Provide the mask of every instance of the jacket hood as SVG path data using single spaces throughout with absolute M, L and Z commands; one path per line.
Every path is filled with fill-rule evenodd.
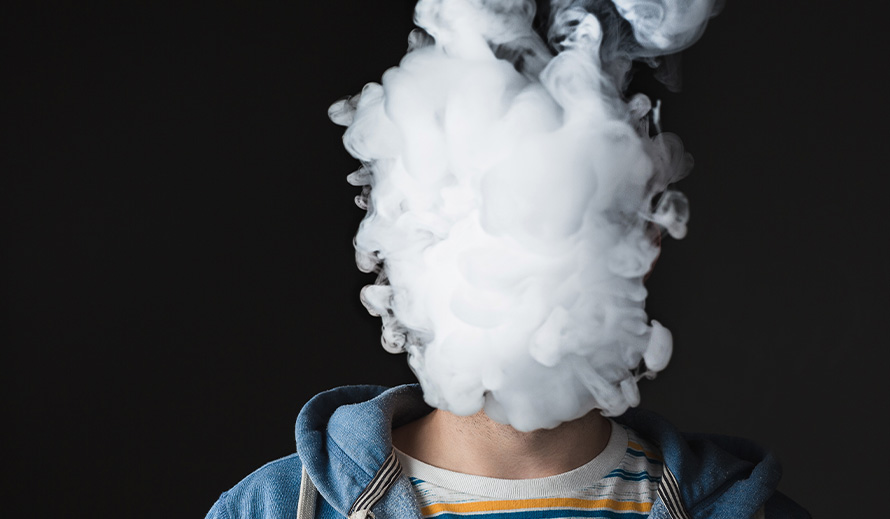
M 308 402 L 298 415 L 295 432 L 298 456 L 324 500 L 345 517 L 352 505 L 369 484 L 392 451 L 391 430 L 417 419 L 433 410 L 424 403 L 419 385 L 407 385 L 390 389 L 380 386 L 345 386 L 321 393 Z M 391 492 L 384 499 L 383 506 L 410 507 L 408 503 L 391 503 L 393 497 L 404 492 Z M 405 480 L 398 483 L 392 490 L 403 484 L 408 485 L 410 505 L 414 505 L 410 483 Z
M 424 401 L 420 385 L 412 384 L 389 389 L 379 386 L 347 386 L 321 393 L 308 402 L 298 416 L 296 427 L 297 452 L 302 463 L 324 500 L 344 517 L 392 453 L 391 430 L 421 417 L 433 410 Z M 679 483 L 679 495 L 691 517 L 751 517 L 773 496 L 781 474 L 779 462 L 772 453 L 747 440 L 725 436 L 682 433 L 656 413 L 632 408 L 616 420 L 660 447 L 666 466 Z M 398 516 L 419 516 L 410 482 L 401 477 L 378 505 Z M 778 502 L 784 517 L 808 517 L 807 513 L 779 494 Z
M 718 435 L 682 433 L 662 417 L 650 411 L 639 409 L 632 409 L 614 420 L 629 427 L 645 438 L 659 446 L 667 466 L 679 482 L 680 497 L 692 517 L 752 517 L 774 494 L 782 473 L 780 463 L 774 454 L 753 442 L 742 438 Z

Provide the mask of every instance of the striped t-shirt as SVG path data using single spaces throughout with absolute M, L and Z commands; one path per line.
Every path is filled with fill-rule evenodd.
M 590 518 L 635 519 L 647 517 L 656 497 L 662 474 L 663 462 L 660 452 L 653 446 L 636 435 L 633 430 L 613 422 L 611 436 L 603 452 L 586 464 L 569 472 L 545 478 L 510 480 L 463 474 L 431 466 L 398 451 L 396 453 L 405 473 L 412 483 L 422 514 L 425 518 L 458 519 L 471 516 L 475 519 Z

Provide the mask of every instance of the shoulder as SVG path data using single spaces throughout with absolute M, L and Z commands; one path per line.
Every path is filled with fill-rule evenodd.
M 243 479 L 231 489 L 223 493 L 208 513 L 205 519 L 229 519 L 259 517 L 294 517 L 297 509 L 302 466 L 299 456 L 293 453 L 292 455 L 267 463 Z

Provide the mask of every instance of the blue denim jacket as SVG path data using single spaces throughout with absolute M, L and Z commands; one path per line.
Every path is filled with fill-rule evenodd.
M 347 386 L 321 393 L 307 403 L 298 416 L 296 426 L 297 453 L 267 464 L 221 495 L 206 518 L 296 518 L 303 472 L 312 482 L 304 486 L 304 493 L 314 484 L 320 497 L 308 513 L 318 519 L 375 517 L 379 519 L 421 517 L 410 482 L 394 473 L 386 483 L 381 483 L 385 466 L 392 461 L 391 430 L 418 418 L 432 410 L 424 403 L 420 386 L 413 384 L 389 389 L 377 386 Z M 762 510 L 767 518 L 810 518 L 809 514 L 775 489 L 782 472 L 775 456 L 750 441 L 724 436 L 682 434 L 657 414 L 632 409 L 615 420 L 628 426 L 661 448 L 667 470 L 675 479 L 675 486 L 660 494 L 650 513 L 651 518 L 747 518 Z M 365 501 L 370 489 L 376 489 L 378 494 L 371 502 L 370 513 L 356 513 L 352 505 Z

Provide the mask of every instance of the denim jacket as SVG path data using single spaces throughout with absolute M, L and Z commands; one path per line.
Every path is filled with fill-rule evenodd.
M 296 426 L 297 453 L 265 465 L 222 494 L 207 515 L 207 519 L 270 518 L 330 519 L 348 517 L 352 519 L 419 519 L 421 515 L 409 480 L 402 475 L 392 451 L 391 430 L 421 417 L 432 410 L 424 403 L 420 386 L 413 384 L 389 389 L 377 386 L 346 386 L 321 393 L 309 401 L 298 415 Z M 775 456 L 752 442 L 734 437 L 681 433 L 661 417 L 643 410 L 631 409 L 616 420 L 659 446 L 664 457 L 665 469 L 658 497 L 650 512 L 650 518 L 749 518 L 763 515 L 767 518 L 810 518 L 808 513 L 775 489 L 781 474 L 781 469 Z

